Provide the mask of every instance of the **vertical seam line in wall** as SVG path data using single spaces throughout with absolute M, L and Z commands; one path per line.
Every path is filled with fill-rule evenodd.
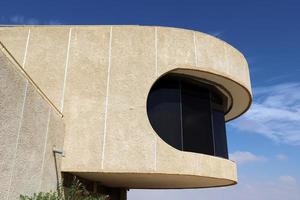
M 158 50 L 157 45 L 158 47 L 157 41 L 158 43 L 157 34 L 157 27 L 155 27 L 155 76 L 157 80 L 158 74 Z M 157 141 L 158 143 L 157 138 L 158 137 L 154 134 L 153 133 L 154 137 L 154 143 L 155 141 L 154 148 L 154 171 L 158 170 L 157 169 Z
M 50 120 L 51 112 L 51 108 L 49 108 L 48 116 L 47 125 L 45 139 L 44 143 L 43 156 L 41 168 L 41 174 L 39 187 L 39 191 L 41 191 L 42 182 L 44 169 L 44 165 L 46 153 L 46 149 L 47 145 L 48 135 Z
M 13 160 L 13 165 L 11 169 L 11 173 L 10 176 L 8 192 L 7 196 L 7 200 L 9 199 L 11 189 L 12 181 L 14 173 L 16 161 L 17 153 L 18 149 L 18 145 L 20 136 L 20 133 L 22 125 L 24 112 L 26 100 L 28 87 L 28 81 L 27 79 L 25 86 L 25 88 L 23 102 L 21 113 L 21 116 L 19 125 L 17 134 L 15 150 Z
M 158 73 L 158 61 L 157 57 L 158 53 L 157 44 L 157 27 L 155 27 L 155 75 L 157 79 Z
M 31 31 L 29 27 L 28 32 L 27 39 L 25 49 L 23 60 L 22 65 L 23 69 L 25 69 L 26 58 L 27 56 L 28 48 L 30 37 Z
M 67 76 L 68 69 L 69 59 L 70 44 L 71 42 L 72 28 L 70 28 L 69 33 L 68 44 L 67 49 L 66 60 L 65 64 L 64 77 L 63 87 L 62 94 L 61 103 L 61 107 L 60 111 L 63 112 L 64 104 L 65 91 Z
M 196 42 L 197 44 L 196 39 L 196 34 L 194 30 L 193 34 L 194 46 L 195 60 L 195 62 L 196 68 L 198 65 L 197 53 Z
M 224 53 L 225 57 L 224 55 L 224 60 L 225 66 L 230 66 L 229 63 L 228 56 L 228 52 L 226 46 L 227 45 L 223 45 Z M 228 67 L 226 67 L 224 68 L 228 70 Z
M 109 46 L 108 53 L 108 63 L 107 76 L 106 91 L 105 106 L 104 123 L 103 137 L 102 150 L 101 167 L 101 169 L 104 169 L 104 165 L 105 149 L 106 142 L 107 122 L 107 117 L 109 93 L 110 74 L 111 64 L 111 57 L 112 35 L 112 31 L 113 29 L 111 25 L 110 30 Z

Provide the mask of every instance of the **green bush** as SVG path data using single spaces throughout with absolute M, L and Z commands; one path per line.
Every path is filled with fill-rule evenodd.
M 65 188 L 61 185 L 59 186 L 57 191 L 43 192 L 36 193 L 32 196 L 20 195 L 20 200 L 108 200 L 109 198 L 108 196 L 97 194 L 91 193 L 87 191 L 83 184 L 75 177 L 74 177 L 73 181 L 70 187 L 69 188 Z

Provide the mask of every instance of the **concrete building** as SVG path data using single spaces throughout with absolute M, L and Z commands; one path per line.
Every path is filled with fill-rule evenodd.
M 21 194 L 30 194 L 34 192 L 55 190 L 62 173 L 73 174 L 97 184 L 111 188 L 200 188 L 232 185 L 237 183 L 236 164 L 228 159 L 225 122 L 237 118 L 249 108 L 252 98 L 248 66 L 244 56 L 237 50 L 228 44 L 212 36 L 199 32 L 174 28 L 138 26 L 21 26 L 19 27 L 0 27 L 0 95 L 0 159 L 0 199 L 15 199 Z M 53 148 L 64 151 L 64 156 L 53 152 Z

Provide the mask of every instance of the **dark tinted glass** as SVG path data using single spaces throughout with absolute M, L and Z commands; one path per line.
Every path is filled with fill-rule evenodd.
M 175 80 L 171 78 L 166 79 L 162 79 L 155 84 L 152 88 L 149 94 L 148 98 L 147 107 L 148 115 L 151 124 L 154 129 L 165 142 L 174 147 L 181 150 L 182 149 L 181 132 L 180 107 L 180 97 L 178 80 Z
M 182 81 L 181 87 L 182 101 L 182 111 L 183 133 L 183 150 L 188 151 L 207 154 L 212 155 L 214 154 L 213 139 L 212 133 L 210 104 L 209 91 L 194 84 Z
M 224 113 L 219 111 L 213 111 L 213 122 L 214 128 L 213 126 L 214 132 L 213 130 L 214 135 L 215 147 L 215 155 L 221 157 L 228 158 L 227 142 L 226 133 L 225 122 L 224 117 Z
M 158 80 L 151 89 L 148 96 L 147 107 L 148 117 L 153 128 L 160 137 L 167 143 L 177 149 L 187 151 L 212 155 L 228 158 L 224 113 L 227 103 L 227 98 L 215 88 L 195 80 L 185 77 L 181 77 L 177 75 L 167 75 Z

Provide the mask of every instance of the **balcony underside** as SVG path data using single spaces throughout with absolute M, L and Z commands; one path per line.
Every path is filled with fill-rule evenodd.
M 180 174 L 146 173 L 119 173 L 107 172 L 103 173 L 95 172 L 78 172 L 72 174 L 94 181 L 100 182 L 102 184 L 109 187 L 123 188 L 142 189 L 174 189 L 197 188 L 203 188 L 214 187 L 227 186 L 236 184 L 235 180 L 226 179 L 222 178 L 211 177 L 192 175 Z

